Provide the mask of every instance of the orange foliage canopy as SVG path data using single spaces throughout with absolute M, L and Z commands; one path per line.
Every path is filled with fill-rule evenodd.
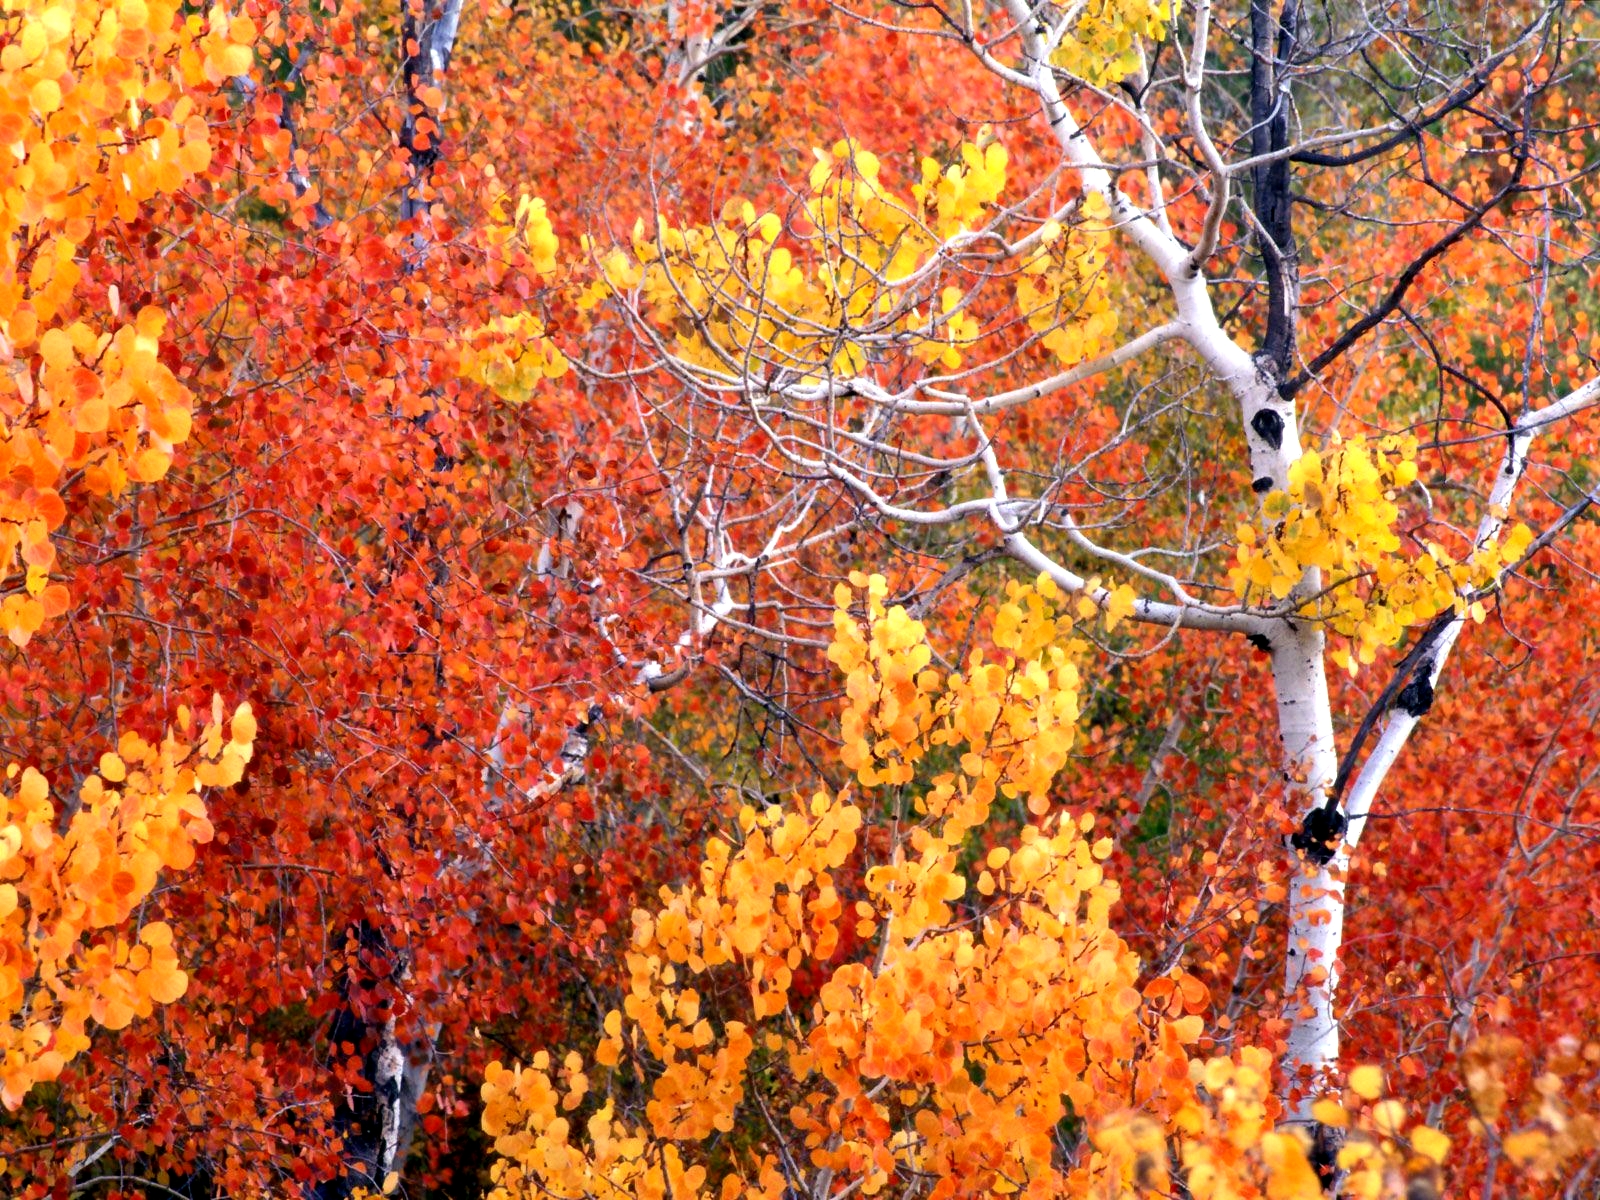
M 255 27 L 247 17 L 230 20 L 219 6 L 205 23 L 180 17 L 177 5 L 161 0 L 107 6 L 70 0 L 25 0 L 6 9 L 7 42 L 0 57 L 0 261 L 0 430 L 0 584 L 21 573 L 24 585 L 0 601 L 0 629 L 19 647 L 70 603 L 64 586 L 49 581 L 56 554 L 49 537 L 61 527 L 67 512 L 59 487 L 64 474 L 80 472 L 91 495 L 120 495 L 130 483 L 162 479 L 191 427 L 191 397 L 159 357 L 166 316 L 154 307 L 124 317 L 115 285 L 85 276 L 81 259 L 94 239 L 134 220 L 155 198 L 173 195 L 192 183 L 212 160 L 211 134 L 192 91 L 249 68 Z
M 545 1177 L 593 1191 L 674 1191 L 771 1190 L 787 1170 L 883 1192 L 937 1175 L 953 1189 L 1165 1188 L 1167 1169 L 1285 1195 L 1307 1186 L 1302 1145 L 1274 1129 L 1285 870 L 1280 758 L 1258 665 L 1204 641 L 1131 633 L 1123 570 L 1067 626 L 1046 586 L 1016 590 L 996 612 L 993 533 L 929 535 L 873 519 L 658 367 L 663 344 L 708 373 L 757 300 L 742 282 L 778 264 L 804 335 L 779 348 L 801 375 L 859 365 L 827 309 L 828 221 L 894 241 L 928 287 L 846 288 L 909 370 L 959 372 L 997 345 L 987 387 L 1013 393 L 1102 353 L 1164 299 L 1138 275 L 1105 213 L 1081 199 L 1028 102 L 997 92 L 973 42 L 936 38 L 933 8 L 861 23 L 822 3 L 467 7 L 447 70 L 418 67 L 420 43 L 449 5 L 251 1 L 205 11 L 155 0 L 14 0 L 0 21 L 0 750 L 12 761 L 0 831 L 4 1189 L 34 1199 L 59 1186 L 332 1197 L 369 1185 L 377 1060 L 399 1048 L 417 1094 L 407 1191 L 469 1190 L 482 1099 L 508 1192 Z M 1535 1195 L 1594 1150 L 1592 1051 L 1548 1035 L 1594 1027 L 1595 875 L 1571 846 L 1595 820 L 1591 594 L 1600 543 L 1583 529 L 1486 618 L 1355 864 L 1345 1012 L 1350 1061 L 1383 1062 L 1393 1094 L 1353 1074 L 1343 1102 L 1361 1188 L 1497 1167 Z M 1107 387 L 1071 382 L 995 420 L 989 440 L 1022 475 L 1087 464 L 1051 494 L 1066 508 L 1219 553 L 1212 584 L 1271 594 L 1283 564 L 1340 566 L 1353 580 L 1325 609 L 1363 663 L 1482 580 L 1459 531 L 1464 494 L 1494 465 L 1481 394 L 1556 387 L 1596 353 L 1584 287 L 1531 302 L 1530 278 L 1582 270 L 1529 240 L 1562 216 L 1524 195 L 1429 271 L 1414 306 L 1448 375 L 1401 316 L 1304 390 L 1304 427 L 1417 425 L 1398 464 L 1327 452 L 1268 502 L 1288 521 L 1240 552 L 1235 530 L 1255 512 L 1249 473 L 1194 449 L 1244 436 L 1208 407 L 1191 359 L 1158 356 Z M 1306 232 L 1305 342 L 1326 340 L 1349 310 L 1367 311 L 1455 213 L 1502 171 L 1494 136 L 1451 127 L 1383 190 L 1384 238 Z M 1109 95 L 1093 131 L 1108 156 L 1146 153 L 1116 101 L 1145 47 L 1191 32 L 1189 9 L 1121 0 L 1084 6 L 1101 25 L 1057 49 Z M 995 218 L 1000 185 L 1042 219 L 1004 229 L 1012 271 L 984 244 L 947 277 L 933 244 Z M 672 268 L 743 267 L 713 325 L 673 308 Z M 1553 172 L 1586 155 L 1587 104 L 1540 98 Z M 848 695 L 836 720 L 827 667 L 832 588 L 862 563 L 887 574 L 830 627 Z M 1218 311 L 1254 314 L 1250 251 L 1224 225 Z M 967 503 L 966 481 L 909 459 L 881 479 L 945 506 Z M 133 735 L 216 693 L 251 704 L 150 744 Z M 1360 538 L 1296 540 L 1367 492 Z M 1550 66 L 1525 57 L 1496 67 L 1488 93 L 1507 101 Z M 1183 240 L 1199 240 L 1206 203 L 1187 182 L 1168 214 Z M 1551 441 L 1550 471 L 1583 470 L 1594 441 L 1579 429 Z M 1146 395 L 1176 396 L 1148 443 L 1121 439 Z M 911 452 L 975 457 L 985 439 L 939 427 Z M 1307 184 L 1329 206 L 1369 175 L 1359 164 Z M 1199 161 L 1176 110 L 1152 131 L 1184 161 Z M 1334 688 L 1350 725 L 1370 702 L 1368 674 Z M 816 410 L 851 435 L 860 397 L 826 397 Z M 694 70 L 695 47 L 742 29 L 711 73 Z M 562 1048 L 517 1071 L 485 1062 L 537 1045 Z M 939 614 L 940 646 L 890 596 Z M 662 304 L 630 326 L 622 305 L 636 289 Z M 1218 63 L 1244 74 L 1238 47 L 1213 39 Z M 698 667 L 674 692 L 644 686 Z
M 634 911 L 625 1004 L 606 1015 L 594 1055 L 537 1053 L 528 1066 L 489 1065 L 483 1086 L 484 1130 L 495 1139 L 494 1200 L 526 1200 L 551 1195 L 599 1200 L 699 1200 L 834 1194 L 842 1186 L 865 1195 L 1074 1197 L 1171 1195 L 1174 1169 L 1198 1200 L 1313 1200 L 1323 1194 L 1303 1130 L 1278 1130 L 1270 1051 L 1246 1045 L 1229 1054 L 1197 1054 L 1209 990 L 1181 969 L 1143 980 L 1137 956 L 1109 925 L 1119 890 L 1104 871 L 1111 839 L 1091 839 L 1094 817 L 1057 816 L 966 865 L 960 850 L 1003 796 L 1045 795 L 1075 735 L 1080 685 L 1071 622 L 1054 614 L 1054 585 L 1013 586 L 995 616 L 993 640 L 947 677 L 932 668 L 923 625 L 884 601 L 885 579 L 856 577 L 867 604 L 859 616 L 842 584 L 830 656 L 846 675 L 845 752 L 861 777 L 945 745 L 959 752 L 958 769 L 921 779 L 926 790 L 895 789 L 885 780 L 739 814 L 737 838 L 710 840 L 695 884 L 662 890 L 658 907 Z M 1348 1134 L 1339 1158 L 1351 1196 L 1406 1196 L 1411 1182 L 1433 1190 L 1450 1140 L 1383 1094 L 1383 1073 L 1367 1066 L 1352 1072 L 1346 1101 L 1324 1100 L 1321 1117 Z M 796 971 L 825 962 L 826 978 L 809 1004 L 792 992 Z M 864 888 L 852 903 L 846 881 L 858 872 Z M 742 1148 L 714 1153 L 724 1135 Z
M 68 587 L 50 579 L 57 558 L 52 540 L 68 516 L 62 486 L 71 478 L 92 496 L 119 496 L 131 484 L 161 480 L 191 428 L 191 396 L 160 357 L 166 316 L 155 306 L 124 316 L 116 287 L 85 276 L 82 260 L 93 241 L 136 220 L 152 201 L 188 187 L 212 160 L 210 129 L 191 92 L 249 67 L 254 25 L 216 8 L 207 21 L 183 18 L 174 4 L 137 2 L 116 6 L 27 0 L 7 8 L 0 62 L 0 302 L 0 586 L 0 628 L 18 648 L 71 606 Z M 90 1045 L 89 1021 L 114 1031 L 184 995 L 187 984 L 167 922 L 131 921 L 156 889 L 161 871 L 186 871 L 212 833 L 198 789 L 238 784 L 251 755 L 256 725 L 248 703 L 236 709 L 226 735 L 219 696 L 195 757 L 170 731 L 158 746 L 126 732 L 79 786 L 74 808 L 58 816 L 44 773 L 11 762 L 0 807 L 0 1103 L 15 1110 L 35 1084 L 53 1080 Z M 180 708 L 179 728 L 187 736 L 192 719 Z

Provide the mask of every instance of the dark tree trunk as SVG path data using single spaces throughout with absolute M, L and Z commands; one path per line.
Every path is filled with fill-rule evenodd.
M 1292 109 L 1291 80 L 1299 27 L 1299 0 L 1286 0 L 1278 17 L 1273 15 L 1272 0 L 1251 0 L 1251 74 L 1250 79 L 1251 157 L 1280 156 L 1252 167 L 1252 207 L 1257 223 L 1255 239 L 1266 277 L 1268 304 L 1261 354 L 1278 380 L 1290 379 L 1296 341 L 1295 334 L 1299 298 L 1298 253 L 1293 230 L 1292 163 L 1289 154 Z

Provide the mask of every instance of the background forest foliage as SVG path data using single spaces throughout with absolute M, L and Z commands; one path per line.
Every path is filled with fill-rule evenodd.
M 20 1197 L 492 1197 L 496 1200 L 844 1200 L 848 1197 L 1579 1197 L 1600 1168 L 1600 618 L 1599 339 L 1600 13 L 1564 0 L 862 0 L 229 0 L 5 0 L 0 27 L 0 1191 Z

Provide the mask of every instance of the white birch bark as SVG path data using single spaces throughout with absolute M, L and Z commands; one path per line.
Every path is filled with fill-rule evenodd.
M 1487 508 L 1475 536 L 1474 549 L 1485 547 L 1497 538 L 1507 518 L 1516 489 L 1527 468 L 1532 442 L 1541 429 L 1600 404 L 1600 378 L 1595 378 L 1548 406 L 1523 416 L 1508 435 L 1507 448 L 1489 495 Z M 1387 713 L 1379 738 L 1352 784 L 1344 805 L 1349 820 L 1346 842 L 1352 849 L 1359 841 L 1378 792 L 1422 717 L 1397 706 Z M 1459 616 L 1446 627 L 1432 647 L 1431 661 L 1423 664 L 1429 684 L 1436 690 L 1440 677 L 1465 624 Z
M 1344 918 L 1346 856 L 1342 851 L 1323 867 L 1300 855 L 1290 882 L 1285 974 L 1288 1029 L 1284 1068 L 1290 1079 L 1306 1074 L 1318 1079 L 1338 1070 L 1340 1040 L 1335 1001 Z M 1324 664 L 1324 635 L 1313 623 L 1285 621 L 1284 628 L 1272 635 L 1272 663 L 1280 735 L 1292 793 L 1297 793 L 1305 812 L 1323 803 L 1337 773 L 1338 759 Z M 1308 1123 L 1316 1089 L 1310 1086 L 1293 1093 L 1299 1097 L 1288 1114 L 1292 1121 Z
M 1022 32 L 1029 67 L 1020 80 L 1038 95 L 1046 118 L 1066 158 L 1077 167 L 1084 189 L 1104 197 L 1119 227 L 1162 274 L 1176 307 L 1178 332 L 1235 399 L 1246 434 L 1252 480 L 1269 480 L 1271 488 L 1286 488 L 1289 465 L 1303 453 L 1294 408 L 1281 398 L 1270 372 L 1224 332 L 1215 314 L 1203 265 L 1205 246 L 1192 250 L 1122 193 L 1062 97 L 1047 61 L 1044 37 L 1033 29 L 1032 14 L 1025 0 L 1007 0 L 1007 12 Z M 1326 1075 L 1338 1069 L 1339 1031 L 1334 1002 L 1344 909 L 1343 858 L 1319 868 L 1303 859 L 1292 881 L 1285 978 L 1290 1028 L 1285 1068 L 1290 1074 Z M 1300 808 L 1307 812 L 1323 803 L 1337 771 L 1337 752 L 1325 670 L 1323 632 L 1311 622 L 1280 619 L 1270 621 L 1271 662 L 1286 781 Z M 1192 96 L 1204 67 L 1209 5 L 1199 7 L 1187 74 Z M 1309 1121 L 1309 1093 L 1290 1115 L 1293 1120 Z M 1226 170 L 1216 161 L 1218 195 L 1225 198 Z M 1296 594 L 1313 593 L 1319 584 L 1313 571 Z

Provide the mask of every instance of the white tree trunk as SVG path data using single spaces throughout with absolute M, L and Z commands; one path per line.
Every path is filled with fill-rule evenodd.
M 1285 982 L 1289 1034 L 1284 1069 L 1290 1079 L 1308 1075 L 1319 1081 L 1338 1069 L 1339 1027 L 1334 1006 L 1344 914 L 1344 871 L 1347 856 L 1342 851 L 1322 867 L 1301 856 L 1290 883 Z M 1324 636 L 1320 627 L 1305 621 L 1286 621 L 1272 636 L 1272 661 L 1279 729 L 1291 794 L 1299 795 L 1303 812 L 1323 803 L 1337 773 L 1338 759 L 1324 664 Z M 1302 1087 L 1288 1117 L 1293 1121 L 1310 1123 L 1310 1105 L 1316 1097 L 1316 1087 Z
M 1288 468 L 1302 453 L 1294 405 L 1281 397 L 1271 365 L 1250 355 L 1223 330 L 1215 315 L 1203 266 L 1207 245 L 1190 250 L 1172 234 L 1159 210 L 1147 214 L 1122 193 L 1059 93 L 1042 38 L 1036 32 L 1027 0 L 1007 0 L 1007 8 L 1022 34 L 1031 63 L 1023 82 L 1039 96 L 1044 113 L 1066 158 L 1077 166 L 1084 188 L 1105 198 L 1119 226 L 1164 276 L 1175 305 L 1181 334 L 1238 402 L 1256 493 L 1287 488 Z M 1322 868 L 1301 858 L 1291 884 L 1286 972 L 1289 1036 L 1285 1069 L 1292 1075 L 1331 1076 L 1338 1068 L 1339 1032 L 1334 1003 L 1344 913 L 1343 852 Z M 1338 759 L 1324 664 L 1324 636 L 1318 626 L 1301 620 L 1273 619 L 1268 634 L 1286 781 L 1303 814 L 1323 803 L 1337 773 Z M 1191 72 L 1197 75 L 1203 69 L 1209 5 L 1200 6 Z M 1213 152 L 1212 159 L 1217 217 L 1227 198 L 1227 174 Z M 1295 595 L 1313 595 L 1320 585 L 1316 572 L 1308 572 Z M 1290 1115 L 1292 1120 L 1309 1121 L 1310 1088 Z M 990 60 L 991 68 L 1005 74 L 1008 69 Z

